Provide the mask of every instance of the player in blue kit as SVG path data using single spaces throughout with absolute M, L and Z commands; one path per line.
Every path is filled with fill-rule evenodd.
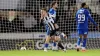
M 82 36 L 83 38 L 83 42 L 82 51 L 86 51 L 86 47 L 85 49 L 86 45 L 86 43 L 88 31 L 88 20 L 90 20 L 97 28 L 97 26 L 96 22 L 92 19 L 91 15 L 88 9 L 87 10 L 88 6 L 87 7 L 86 3 L 83 3 L 82 2 L 81 7 L 77 12 L 76 15 L 77 29 L 79 36 L 78 40 L 77 41 L 77 50 L 78 52 L 80 47 L 80 43 L 82 40 Z
M 57 28 L 59 28 L 58 24 L 57 26 L 57 21 L 60 19 L 56 16 L 57 12 L 56 12 L 58 7 L 58 3 L 56 2 L 52 2 L 51 4 L 51 8 L 49 10 L 49 12 L 48 12 L 51 17 L 54 18 L 55 24 L 54 24 L 57 30 Z M 52 50 L 58 50 L 59 45 L 58 47 L 57 44 L 58 43 L 60 42 L 54 41 L 53 41 L 53 45 Z M 67 36 L 63 33 L 61 33 L 65 35 L 62 37 L 67 38 Z M 56 38 L 57 40 L 57 35 Z
M 50 16 L 55 18 L 56 16 L 56 11 L 58 7 L 58 6 L 57 2 L 53 2 L 51 5 L 51 9 L 50 7 L 49 12 Z
M 56 18 L 56 13 L 58 6 L 57 2 L 52 2 L 51 4 L 51 8 L 49 10 L 49 12 L 48 12 L 51 17 L 54 18 L 55 24 L 54 25 L 58 28 L 59 28 L 57 24 L 58 18 Z M 52 50 L 58 50 L 57 46 L 55 41 L 53 41 L 53 45 Z

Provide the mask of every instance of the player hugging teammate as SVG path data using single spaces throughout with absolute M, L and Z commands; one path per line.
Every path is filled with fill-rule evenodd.
M 56 45 L 57 46 L 60 47 L 63 51 L 67 51 L 66 50 L 63 46 L 60 41 L 61 41 L 61 38 L 65 38 L 67 36 L 65 34 L 59 31 L 59 28 L 56 22 L 57 22 L 56 19 L 56 11 L 55 7 L 57 6 L 57 2 L 53 2 L 52 4 L 52 8 L 49 10 L 49 14 L 48 11 L 46 8 L 41 9 L 41 20 L 40 18 L 41 25 L 45 25 L 46 30 L 47 34 L 46 41 L 45 42 L 44 51 L 47 51 L 48 45 L 51 38 L 53 41 L 53 49 L 57 49 Z

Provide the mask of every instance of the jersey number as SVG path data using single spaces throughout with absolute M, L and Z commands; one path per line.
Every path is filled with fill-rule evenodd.
M 85 15 L 83 14 L 78 14 L 78 21 L 85 21 Z

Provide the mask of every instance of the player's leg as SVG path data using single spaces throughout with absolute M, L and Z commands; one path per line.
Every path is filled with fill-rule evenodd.
M 67 35 L 62 32 L 60 35 L 60 39 L 62 40 L 66 40 L 67 39 Z M 66 48 L 64 47 L 63 51 L 66 51 Z M 63 45 L 62 44 L 62 46 L 63 46 Z
M 82 51 L 85 51 L 86 50 L 85 46 L 86 47 L 87 35 L 88 34 L 84 34 L 83 42 Z
M 55 38 L 56 38 L 55 34 L 55 30 L 52 35 L 54 36 L 52 36 L 53 40 L 53 43 L 52 50 L 56 51 L 57 49 L 58 51 L 57 43 Z
M 57 46 L 60 47 L 63 51 L 67 51 L 66 50 L 62 44 L 60 36 L 57 36 L 56 38 L 56 42 L 58 42 Z
M 83 32 L 82 30 L 78 30 L 78 34 L 79 36 L 77 40 L 77 50 L 78 52 L 80 48 L 80 44 L 82 40 Z
M 53 42 L 52 50 L 58 50 L 57 45 L 55 39 L 55 30 L 51 30 L 53 31 L 50 31 L 50 35 L 51 39 Z
M 54 39 L 53 44 L 52 50 L 58 50 L 57 44 L 55 40 Z M 56 24 L 54 24 L 57 30 L 58 28 L 60 27 Z
M 88 30 L 86 28 L 84 31 L 84 35 L 83 42 L 82 51 L 85 51 L 86 49 L 85 50 L 87 38 Z
M 53 31 L 53 35 L 52 33 L 53 37 L 53 41 L 57 44 L 60 40 L 59 34 L 58 36 L 56 31 L 57 30 Z M 52 48 L 52 50 L 58 50 L 58 44 L 57 46 Z M 63 49 L 61 46 L 62 46 L 59 42 L 60 48 Z
M 53 43 L 52 50 L 58 50 L 57 45 L 57 43 L 55 39 L 55 36 L 53 36 L 54 40 L 53 38 Z
M 47 34 L 46 40 L 44 46 L 44 51 L 48 51 L 47 50 L 49 44 L 50 36 L 50 31 L 47 25 L 45 26 L 46 30 L 46 34 Z
M 58 49 L 57 43 L 55 39 L 55 36 L 51 37 L 53 38 L 52 41 L 53 39 L 53 44 L 52 49 L 53 51 L 57 51 Z
M 48 46 L 50 38 L 49 34 L 46 38 L 45 44 L 44 47 L 44 51 L 47 51 Z
M 82 40 L 82 35 L 79 35 L 78 39 L 77 40 L 77 48 L 80 48 L 80 44 Z

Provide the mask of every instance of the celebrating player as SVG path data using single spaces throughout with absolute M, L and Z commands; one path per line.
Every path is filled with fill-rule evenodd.
M 80 47 L 80 43 L 82 40 L 82 36 L 83 38 L 83 42 L 82 51 L 86 51 L 86 47 L 85 49 L 86 45 L 86 43 L 88 31 L 88 18 L 97 28 L 97 26 L 96 22 L 92 19 L 91 15 L 88 9 L 87 10 L 88 6 L 85 4 L 87 3 L 83 3 L 82 2 L 81 7 L 77 12 L 76 15 L 77 29 L 79 36 L 78 40 L 77 41 L 77 50 L 78 52 Z
M 59 36 L 61 35 L 66 36 L 64 34 L 60 33 L 57 32 L 58 28 L 55 27 L 55 23 L 54 18 L 53 18 L 48 14 L 46 9 L 45 8 L 41 9 L 41 15 L 42 13 L 41 17 L 42 15 L 41 22 L 42 26 L 43 24 L 48 25 L 48 27 L 50 31 L 49 30 L 50 33 L 47 37 L 45 42 L 45 46 L 44 51 L 47 51 L 48 45 L 50 38 L 50 37 L 54 37 L 57 36 L 57 39 L 54 38 L 55 41 L 60 41 L 60 37 Z M 58 42 L 58 46 L 64 51 L 66 51 L 66 49 L 64 49 L 64 48 L 60 42 Z

